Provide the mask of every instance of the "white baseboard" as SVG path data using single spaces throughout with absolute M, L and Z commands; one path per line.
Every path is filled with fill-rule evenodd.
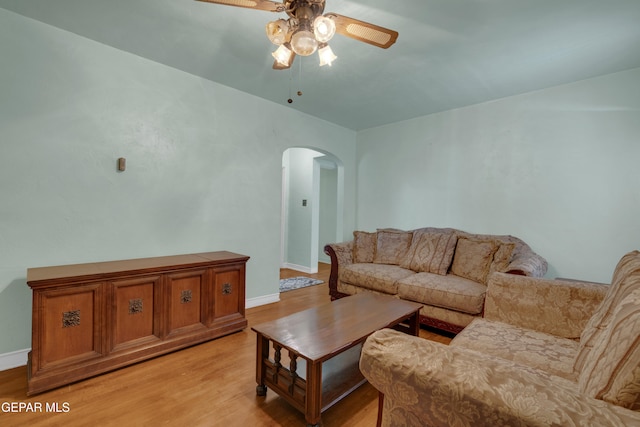
M 28 358 L 28 354 L 32 349 L 24 349 L 22 350 L 15 351 L 8 353 L 0 354 L 0 371 L 2 371 L 26 365 Z
M 0 371 L 2 371 L 26 365 L 28 358 L 28 354 L 32 349 L 24 349 L 21 350 L 0 354 Z M 245 308 L 251 308 L 272 303 L 279 302 L 280 300 L 279 293 L 268 295 L 246 299 Z
M 298 271 L 309 274 L 314 274 L 318 273 L 318 271 L 317 266 L 315 269 L 309 267 L 297 265 L 296 264 L 284 263 L 281 268 L 284 268 Z
M 245 304 L 245 308 L 251 308 L 263 305 L 274 303 L 280 301 L 279 293 L 268 295 L 252 298 L 246 299 Z

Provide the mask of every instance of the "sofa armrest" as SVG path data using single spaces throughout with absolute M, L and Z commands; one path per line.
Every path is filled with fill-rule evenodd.
M 638 425 L 640 414 L 581 394 L 576 383 L 539 370 L 463 348 L 449 346 L 385 329 L 372 334 L 366 341 L 361 354 L 360 369 L 371 384 L 383 394 L 381 426 L 499 426 L 534 426 L 598 425 L 603 426 Z
M 346 241 L 348 242 L 335 243 L 327 244 L 324 248 L 325 253 L 330 256 L 332 256 L 331 252 L 335 254 L 338 265 L 347 265 L 353 263 L 352 253 L 353 255 L 353 241 Z
M 548 267 L 547 261 L 542 257 L 529 249 L 515 256 L 508 266 L 505 272 L 513 274 L 532 277 L 542 277 L 546 274 Z
M 485 305 L 484 318 L 542 332 L 569 339 L 578 339 L 588 321 L 602 300 L 609 286 L 589 282 L 545 279 L 520 276 L 502 273 L 494 273 L 489 277 Z
M 325 245 L 324 252 L 331 258 L 331 268 L 329 280 L 329 293 L 332 300 L 345 296 L 337 290 L 339 273 L 341 266 L 349 265 L 353 263 L 353 259 L 352 255 L 353 251 L 353 241 L 347 241 L 349 242 L 335 243 Z

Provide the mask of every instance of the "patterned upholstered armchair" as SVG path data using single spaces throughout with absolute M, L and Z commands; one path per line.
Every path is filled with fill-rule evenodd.
M 379 426 L 640 426 L 640 252 L 634 251 L 624 256 L 616 267 L 611 286 L 590 283 L 525 277 L 494 273 L 489 280 L 484 318 L 475 319 L 448 346 L 388 330 L 378 331 L 369 337 L 362 351 L 360 368 L 371 384 L 379 390 L 382 402 Z

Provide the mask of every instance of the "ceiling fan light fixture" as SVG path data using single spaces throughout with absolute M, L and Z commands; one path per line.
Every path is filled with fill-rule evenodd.
M 272 43 L 276 45 L 282 45 L 286 41 L 286 37 L 289 29 L 287 21 L 283 19 L 278 20 L 269 22 L 266 26 L 266 32 L 267 36 Z
M 318 51 L 321 66 L 331 64 L 337 57 L 327 45 L 336 33 L 380 48 L 387 49 L 395 43 L 399 32 L 367 22 L 330 12 L 324 13 L 326 0 L 200 0 L 198 1 L 287 14 L 289 19 L 277 19 L 268 23 L 265 27 L 266 34 L 269 40 L 278 47 L 272 54 L 275 59 L 272 68 L 276 70 L 282 70 L 290 68 L 295 59 L 296 55 L 309 56 Z
M 316 51 L 318 46 L 318 42 L 315 37 L 313 33 L 305 29 L 300 29 L 294 33 L 291 38 L 291 45 L 294 52 L 298 55 L 304 56 L 308 56 L 312 54 Z
M 325 44 L 321 44 L 318 50 L 318 54 L 320 59 L 320 66 L 328 65 L 331 66 L 333 61 L 338 58 L 337 57 L 332 50 L 329 45 Z
M 293 61 L 294 56 L 292 51 L 285 44 L 281 44 L 276 51 L 273 52 L 272 55 L 277 62 L 285 67 L 289 67 Z
M 313 25 L 315 37 L 317 41 L 321 43 L 325 43 L 331 40 L 334 35 L 336 31 L 336 26 L 334 21 L 330 18 L 326 16 L 321 15 L 315 18 Z

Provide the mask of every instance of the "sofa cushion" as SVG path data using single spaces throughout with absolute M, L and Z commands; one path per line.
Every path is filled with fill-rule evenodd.
M 340 281 L 348 284 L 357 285 L 363 288 L 374 290 L 390 294 L 396 294 L 398 286 L 396 282 L 406 277 L 417 274 L 414 272 L 395 265 L 391 265 L 370 263 L 361 263 L 359 264 L 350 264 L 341 269 L 339 276 Z
M 480 283 L 486 284 L 486 280 L 495 254 L 500 245 L 494 240 L 483 240 L 461 236 L 458 240 L 451 268 L 451 273 Z
M 622 406 L 636 411 L 640 410 L 640 286 L 639 287 L 625 297 L 615 308 L 606 328 L 602 331 L 590 352 L 579 377 L 579 384 L 581 391 L 592 397 L 604 400 L 615 405 Z M 640 285 L 640 275 L 635 277 Z
M 377 241 L 376 250 L 373 262 L 379 264 L 386 264 L 399 265 L 401 261 L 405 258 L 411 244 L 413 233 L 399 230 L 385 229 L 377 231 Z
M 480 314 L 483 309 L 486 290 L 486 285 L 453 275 L 444 276 L 431 273 L 422 272 L 400 279 L 397 285 L 397 291 L 399 296 L 404 299 L 472 314 Z
M 375 255 L 377 240 L 377 233 L 358 231 L 353 232 L 354 237 L 353 250 L 353 263 L 369 263 L 373 262 Z
M 573 361 L 579 345 L 575 340 L 561 338 L 545 333 L 523 328 L 500 322 L 477 318 L 452 340 L 450 345 L 462 347 L 500 358 L 509 360 L 545 371 L 570 380 L 575 381 L 577 377 L 573 371 Z
M 422 233 L 414 236 L 409 250 L 403 261 L 401 261 L 400 266 L 419 272 L 428 272 L 442 275 L 446 275 L 452 261 L 456 246 L 457 236 L 453 233 Z
M 635 289 L 640 288 L 640 251 L 635 250 L 625 255 L 618 263 L 614 271 L 611 285 L 601 304 L 596 311 L 587 324 L 580 338 L 580 348 L 574 366 L 574 370 L 579 373 L 582 371 L 593 347 L 599 341 L 600 337 L 611 321 L 612 316 L 615 309 L 623 299 Z

